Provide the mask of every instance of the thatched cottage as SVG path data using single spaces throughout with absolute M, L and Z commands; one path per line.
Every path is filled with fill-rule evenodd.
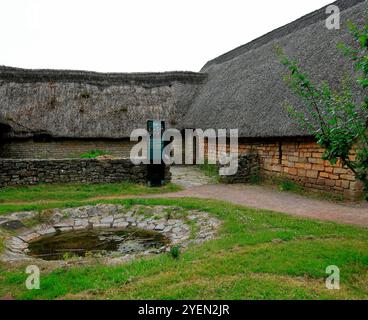
M 295 124 L 283 106 L 286 100 L 302 108 L 301 103 L 287 87 L 283 80 L 285 70 L 274 53 L 275 45 L 283 47 L 287 55 L 298 59 L 315 81 L 325 80 L 337 87 L 344 74 L 353 72 L 351 66 L 336 47 L 340 41 L 350 42 L 351 38 L 346 26 L 348 19 L 363 25 L 365 5 L 363 0 L 344 0 L 333 3 L 341 9 L 341 30 L 328 30 L 325 25 L 326 7 L 314 12 L 208 62 L 199 73 L 183 72 L 144 74 L 107 74 L 74 71 L 28 70 L 4 67 L 0 68 L 0 158 L 69 158 L 91 149 L 102 149 L 116 155 L 128 154 L 131 144 L 128 139 L 131 131 L 136 128 L 145 128 L 147 119 L 164 119 L 168 125 L 179 129 L 192 128 L 239 129 L 240 139 L 239 152 L 253 151 L 259 153 L 261 173 L 265 177 L 282 176 L 293 180 L 312 190 L 325 190 L 351 197 L 358 196 L 362 190 L 361 184 L 356 181 L 349 170 L 338 165 L 332 166 L 321 159 L 322 151 L 313 138 Z

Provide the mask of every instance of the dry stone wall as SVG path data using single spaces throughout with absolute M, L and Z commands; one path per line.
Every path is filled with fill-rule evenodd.
M 106 159 L 102 160 L 92 159 L 49 159 L 37 160 L 33 159 L 27 160 L 5 159 L 0 159 L 0 187 L 8 186 L 27 185 L 31 185 L 39 183 L 105 183 L 122 182 L 126 181 L 145 184 L 147 181 L 147 165 L 135 165 L 128 159 Z M 166 168 L 165 179 L 170 182 L 170 175 L 169 168 Z
M 238 164 L 238 169 L 236 175 L 224 176 L 220 177 L 221 182 L 226 183 L 232 184 L 237 183 L 245 183 L 250 182 L 259 175 L 259 156 L 255 153 L 247 153 L 239 155 Z

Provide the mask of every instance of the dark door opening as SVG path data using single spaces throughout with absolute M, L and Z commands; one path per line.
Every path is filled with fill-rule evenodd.
M 162 159 L 163 149 L 165 145 L 164 141 L 162 141 L 162 135 L 165 129 L 165 122 L 158 120 L 148 120 L 147 123 L 147 129 L 149 133 L 150 137 L 149 144 L 149 148 L 148 152 L 150 157 L 150 163 L 147 169 L 147 178 L 149 186 L 160 186 L 164 184 L 165 178 L 165 164 Z

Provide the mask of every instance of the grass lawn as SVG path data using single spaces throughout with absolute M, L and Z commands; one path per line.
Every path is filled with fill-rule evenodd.
M 25 266 L 0 265 L 0 297 L 11 293 L 13 297 L 21 299 L 204 299 L 368 299 L 368 233 L 366 229 L 331 223 L 302 219 L 268 211 L 251 209 L 211 200 L 187 199 L 121 199 L 98 201 L 102 203 L 112 203 L 158 205 L 177 205 L 187 208 L 204 210 L 224 221 L 223 225 L 217 238 L 201 245 L 193 245 L 176 259 L 167 254 L 149 257 L 118 266 L 95 265 L 87 266 L 76 266 L 66 269 L 45 270 L 41 272 L 41 289 L 30 291 L 25 288 Z M 326 269 L 330 264 L 340 267 L 341 277 L 341 290 L 329 290 L 325 288 Z
M 75 204 L 85 200 L 106 196 L 124 196 L 161 193 L 178 191 L 182 188 L 171 183 L 159 188 L 153 188 L 142 185 L 124 182 L 126 183 L 96 184 L 73 184 L 51 185 L 43 184 L 34 186 L 14 187 L 0 188 L 0 214 L 17 211 L 32 210 L 36 210 L 40 208 L 54 208 L 60 205 L 65 206 L 75 206 Z

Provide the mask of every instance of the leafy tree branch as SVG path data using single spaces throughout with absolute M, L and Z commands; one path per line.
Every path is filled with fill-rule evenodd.
M 352 80 L 348 78 L 342 80 L 341 90 L 332 90 L 326 82 L 317 85 L 312 82 L 296 61 L 291 60 L 280 47 L 276 50 L 282 64 L 287 68 L 288 72 L 285 79 L 290 87 L 303 101 L 303 109 L 298 109 L 287 103 L 287 108 L 291 116 L 295 118 L 300 126 L 316 137 L 318 144 L 325 149 L 323 159 L 327 160 L 334 165 L 340 160 L 343 166 L 347 167 L 353 172 L 357 179 L 364 183 L 366 191 L 368 191 L 368 97 L 367 93 L 368 83 L 368 24 L 361 29 L 350 22 L 349 27 L 356 44 L 356 49 L 343 44 L 339 44 L 340 49 L 355 64 L 356 80 L 362 90 L 363 96 L 361 100 L 354 97 L 352 87 Z

